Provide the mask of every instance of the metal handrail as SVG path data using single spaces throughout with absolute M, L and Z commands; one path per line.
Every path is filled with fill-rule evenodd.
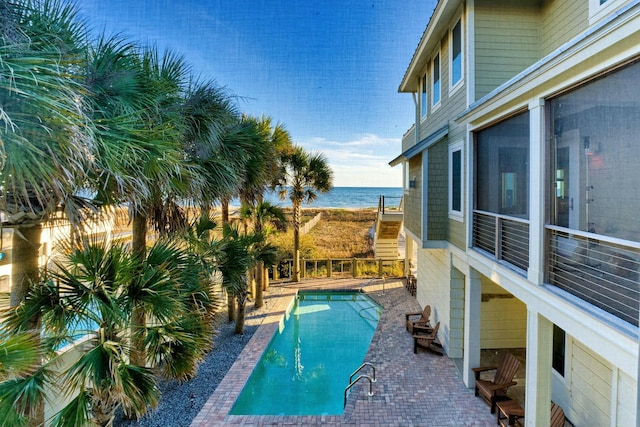
M 346 387 L 344 391 L 344 406 L 346 406 L 348 392 L 352 386 L 356 384 L 360 380 L 364 378 L 369 381 L 369 391 L 368 395 L 373 396 L 372 384 L 377 381 L 376 376 L 376 370 L 374 365 L 370 362 L 364 362 L 351 374 L 349 379 L 350 383 Z M 362 375 L 358 376 L 354 381 L 353 377 L 364 368 L 368 366 L 371 367 L 373 371 L 373 378 L 367 375 Z
M 372 383 L 376 381 L 374 380 L 367 375 L 360 375 L 345 388 L 344 395 L 344 406 L 346 407 L 347 398 L 348 392 L 352 386 L 356 384 L 359 380 L 363 379 L 363 378 L 368 380 L 369 382 L 369 391 L 368 395 L 373 397 Z
M 374 365 L 370 362 L 364 362 L 350 375 L 349 382 L 352 383 L 352 380 L 355 375 L 360 371 L 367 366 L 371 367 L 373 371 L 373 375 L 372 382 L 376 382 L 376 370 Z

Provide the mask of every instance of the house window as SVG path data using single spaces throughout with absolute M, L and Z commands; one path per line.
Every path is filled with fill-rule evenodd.
M 425 117 L 427 114 L 427 83 L 428 79 L 427 78 L 427 74 L 425 73 L 422 78 L 421 91 L 421 98 L 420 102 L 421 108 L 421 117 Z
M 640 136 L 640 123 L 638 116 L 640 109 L 640 92 L 628 89 L 636 86 L 640 78 L 640 61 L 545 102 L 550 120 L 550 155 L 549 174 L 552 178 L 549 183 L 551 224 L 567 228 L 596 233 L 611 237 L 640 242 L 640 227 L 637 217 L 640 207 L 640 192 L 637 187 L 640 179 L 638 134 Z
M 463 181 L 462 177 L 463 165 L 462 151 L 463 143 L 459 142 L 449 146 L 449 216 L 458 219 L 462 219 L 462 210 L 463 202 L 462 198 L 463 192 Z
M 440 54 L 438 53 L 433 60 L 433 86 L 432 91 L 433 105 L 437 105 L 440 101 Z
M 409 174 L 410 170 L 409 166 L 409 162 L 405 162 L 403 163 L 404 175 L 404 190 L 408 190 L 409 188 L 409 180 L 410 182 Z
M 483 130 L 479 131 L 475 134 L 475 159 L 476 209 L 483 211 L 514 216 L 528 220 L 529 189 L 529 112 L 524 112 Z
M 559 327 L 554 324 L 553 329 L 552 367 L 557 373 L 564 377 L 565 373 L 565 351 L 566 347 L 565 340 L 565 331 Z
M 589 0 L 589 13 L 590 23 L 592 24 L 596 21 L 601 19 L 612 13 L 617 9 L 624 4 L 626 0 Z
M 461 20 L 458 21 L 451 31 L 451 87 L 453 87 L 462 80 L 462 32 Z

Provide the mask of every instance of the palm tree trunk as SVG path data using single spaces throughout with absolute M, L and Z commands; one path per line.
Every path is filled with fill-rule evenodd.
M 244 334 L 245 313 L 246 301 L 246 296 L 242 295 L 237 298 L 238 304 L 235 327 L 234 332 L 236 334 Z
M 221 218 L 223 225 L 229 225 L 229 207 L 230 199 L 226 197 L 221 199 Z M 234 320 L 236 316 L 236 306 L 235 302 L 236 298 L 228 293 L 227 295 L 227 301 L 228 321 L 230 322 Z
M 256 281 L 255 274 L 256 271 L 254 267 L 247 272 L 248 282 L 248 295 L 253 298 L 255 298 Z
M 13 234 L 12 243 L 12 261 L 11 271 L 12 273 L 11 282 L 10 307 L 14 307 L 20 304 L 24 300 L 30 289 L 31 284 L 37 282 L 39 277 L 39 253 L 42 231 L 42 224 L 35 224 L 28 227 L 21 227 L 16 229 Z
M 293 265 L 292 282 L 300 282 L 300 230 L 301 218 L 300 203 L 293 203 L 293 222 L 294 228 L 293 233 L 294 239 L 293 258 Z
M 236 317 L 236 296 L 232 295 L 227 292 L 227 302 L 228 316 L 228 320 L 229 322 L 233 321 Z
M 132 312 L 131 335 L 131 355 L 130 353 L 131 364 L 141 366 L 146 366 L 146 355 L 144 349 L 144 334 L 136 332 L 142 331 L 146 325 L 146 317 L 144 311 L 138 307 L 134 307 Z M 141 260 L 145 259 L 146 253 L 147 218 L 146 214 L 139 212 L 134 212 L 132 222 L 132 251 Z
M 14 230 L 12 241 L 12 267 L 11 290 L 9 303 L 10 307 L 14 307 L 20 304 L 28 294 L 31 288 L 31 285 L 37 283 L 39 279 L 39 249 L 41 244 L 42 228 L 42 224 L 38 223 L 25 227 L 20 227 Z M 34 427 L 43 425 L 44 421 L 44 401 L 41 396 L 35 402 L 31 402 L 29 409 L 28 417 L 30 426 Z M 40 317 L 38 316 L 30 320 L 29 329 L 38 330 L 40 326 Z M 39 337 L 38 333 L 35 337 Z
M 255 291 L 255 299 L 254 308 L 261 308 L 264 304 L 263 290 L 264 276 L 264 262 L 258 262 L 258 263 L 255 269 L 256 282 Z
M 221 199 L 221 219 L 223 224 L 229 224 L 229 207 L 230 199 L 225 197 Z
M 139 212 L 134 212 L 132 220 L 132 250 L 134 254 L 137 254 L 140 260 L 144 259 L 146 255 L 146 248 L 147 226 L 147 217 L 145 213 Z

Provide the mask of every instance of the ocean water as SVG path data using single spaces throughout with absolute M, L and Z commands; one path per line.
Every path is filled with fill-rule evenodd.
M 398 187 L 334 187 L 329 193 L 318 193 L 318 198 L 309 204 L 303 204 L 302 208 L 351 208 L 366 209 L 368 208 L 377 209 L 381 195 L 385 197 L 385 207 L 390 208 L 398 206 L 403 194 L 402 188 Z M 290 199 L 280 200 L 277 194 L 270 193 L 265 196 L 265 200 L 277 206 L 284 207 L 291 207 Z

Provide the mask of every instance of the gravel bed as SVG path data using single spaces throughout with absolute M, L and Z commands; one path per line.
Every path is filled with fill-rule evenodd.
M 200 365 L 196 377 L 186 382 L 166 381 L 160 383 L 161 397 L 157 407 L 138 420 L 124 420 L 121 413 L 117 415 L 113 425 L 124 427 L 188 427 L 222 380 L 237 358 L 253 334 L 257 330 L 257 326 L 245 325 L 244 335 L 234 335 L 234 323 L 221 322 L 218 326 L 218 333 L 214 340 L 214 348 Z

